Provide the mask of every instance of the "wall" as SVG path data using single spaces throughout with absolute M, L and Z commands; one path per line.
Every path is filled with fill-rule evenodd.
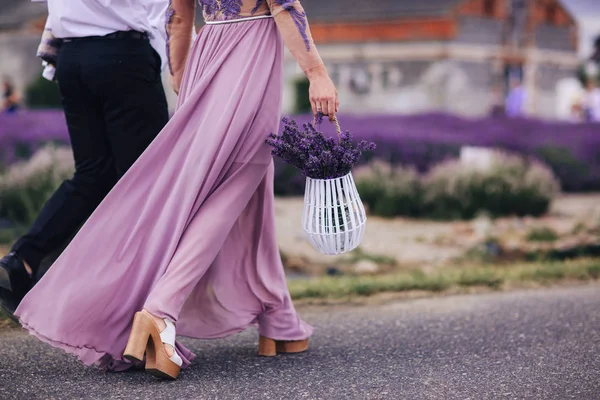
M 561 27 L 543 23 L 537 26 L 535 30 L 535 44 L 537 48 L 555 50 L 570 51 L 574 50 L 573 38 L 571 28 L 569 27 Z
M 439 110 L 474 116 L 485 114 L 492 105 L 492 61 L 496 47 L 469 43 L 429 43 L 393 43 L 327 44 L 318 46 L 338 87 L 343 111 L 359 113 L 408 113 Z M 0 34 L 0 75 L 6 74 L 13 77 L 20 91 L 41 72 L 41 62 L 34 56 L 40 38 L 36 35 L 21 34 L 17 35 Z M 535 82 L 537 100 L 531 107 L 533 114 L 548 117 L 556 115 L 557 101 L 555 94 L 557 81 L 572 74 L 573 68 L 558 65 L 558 61 L 566 65 L 577 59 L 569 52 L 547 52 L 538 54 L 537 64 L 542 66 Z M 288 113 L 294 110 L 294 93 L 293 80 L 304 75 L 288 52 L 286 56 L 284 81 L 283 112 Z M 171 111 L 175 109 L 177 98 L 168 85 L 168 76 L 165 71 L 163 78 Z M 361 84 L 354 88 L 350 82 L 361 83 L 361 77 L 366 77 L 368 91 L 361 93 Z
M 565 110 L 570 108 L 564 104 L 565 101 L 572 102 L 574 98 L 565 99 L 558 96 L 574 96 L 560 90 L 561 83 L 574 78 L 574 70 L 554 65 L 544 63 L 537 65 L 535 74 L 536 90 L 533 94 L 531 101 L 531 110 L 534 114 L 544 118 L 551 118 L 560 117 L 564 118 L 567 114 Z
M 451 60 L 442 60 L 432 61 L 422 60 L 417 61 L 379 62 L 375 61 L 365 62 L 327 63 L 328 70 L 332 71 L 340 99 L 343 112 L 359 113 L 398 113 L 405 114 L 432 111 L 445 111 L 470 116 L 485 115 L 491 107 L 491 66 L 486 63 L 466 62 Z M 293 79 L 297 78 L 292 66 L 292 74 L 288 68 L 286 91 L 289 95 L 284 103 L 284 111 L 288 113 L 293 111 Z M 353 80 L 362 83 L 357 85 Z
M 407 43 L 385 44 L 320 45 L 320 51 L 339 93 L 342 111 L 353 113 L 398 113 L 403 114 L 433 111 L 443 111 L 466 116 L 479 116 L 487 114 L 495 103 L 502 101 L 503 96 L 495 81 L 499 50 L 496 46 L 456 43 Z M 522 54 L 531 73 L 527 83 L 532 97 L 527 109 L 531 115 L 547 118 L 558 117 L 557 83 L 564 78 L 573 75 L 578 60 L 573 53 L 535 51 Z M 286 90 L 284 97 L 284 113 L 293 112 L 293 81 L 303 76 L 295 62 L 288 53 L 285 69 Z
M 0 33 L 0 77 L 5 75 L 11 77 L 18 90 L 22 95 L 26 86 L 41 73 L 42 69 L 40 60 L 35 56 L 40 39 L 39 35 L 22 33 L 16 34 Z

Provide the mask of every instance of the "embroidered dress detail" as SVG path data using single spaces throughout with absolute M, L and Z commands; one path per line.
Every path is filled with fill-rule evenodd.
M 170 4 L 166 14 L 167 36 L 168 41 L 167 52 L 169 59 L 169 70 L 174 79 L 171 86 L 178 87 L 178 82 L 182 79 L 186 58 L 188 53 L 187 42 L 191 41 L 185 29 L 192 29 L 195 14 L 190 14 L 197 4 L 201 7 L 203 16 L 207 26 L 232 22 L 268 19 L 273 18 L 280 36 L 304 72 L 323 64 L 323 62 L 315 48 L 306 13 L 300 0 L 169 0 Z
M 256 5 L 253 9 L 252 8 L 251 14 L 253 14 L 257 12 L 261 6 L 263 2 L 263 0 L 257 0 Z
M 199 5 L 203 8 L 203 12 L 206 19 L 207 14 L 208 15 L 215 15 L 219 9 L 219 5 L 217 1 L 218 0 L 199 0 Z
M 226 19 L 234 18 L 239 16 L 241 10 L 242 4 L 242 0 L 220 0 L 221 6 L 221 11 Z
M 167 43 L 166 48 L 167 63 L 169 68 L 171 87 L 177 92 L 185 70 L 185 66 L 192 43 L 194 28 L 194 17 L 196 13 L 196 0 L 169 0 L 165 15 L 165 27 Z
M 169 25 L 174 14 L 174 10 L 172 7 L 172 1 L 170 0 L 168 6 L 167 10 L 165 14 L 165 20 L 166 42 L 166 54 L 169 71 L 171 75 L 174 75 L 170 55 L 170 42 Z
M 307 51 L 310 51 L 311 49 L 310 41 L 307 34 L 307 25 L 306 13 L 303 11 L 301 12 L 297 10 L 295 6 L 296 0 L 274 0 L 281 5 L 285 11 L 289 12 L 293 19 L 304 41 Z
M 240 16 L 243 0 L 199 0 L 199 4 L 203 7 L 203 14 L 206 21 L 218 21 L 235 19 Z

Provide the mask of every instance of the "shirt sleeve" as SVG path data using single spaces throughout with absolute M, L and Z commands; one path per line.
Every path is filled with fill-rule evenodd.
M 45 24 L 44 30 L 42 34 L 41 40 L 37 50 L 37 56 L 43 60 L 51 64 L 56 65 L 57 55 L 58 57 L 58 52 L 62 43 L 60 39 L 55 38 L 53 34 L 49 17 L 48 17 Z
M 180 79 L 183 74 L 185 65 L 191 48 L 194 26 L 196 0 L 171 0 L 167 9 L 165 17 L 165 26 L 167 38 L 166 55 L 168 62 L 169 71 L 172 76 Z
M 268 5 L 280 31 L 286 45 L 304 72 L 323 64 L 323 62 L 314 44 L 305 11 L 299 0 L 267 0 Z
M 150 27 L 150 42 L 152 46 L 157 52 L 161 59 L 161 71 L 164 71 L 167 67 L 168 62 L 166 55 L 166 43 L 167 39 L 165 18 L 166 10 L 168 6 L 168 2 L 156 0 L 151 0 L 147 2 L 146 9 L 148 12 Z

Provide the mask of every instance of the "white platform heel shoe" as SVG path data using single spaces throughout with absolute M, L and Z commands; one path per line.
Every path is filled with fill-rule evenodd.
M 167 379 L 176 379 L 180 371 L 183 361 L 176 351 L 169 357 L 165 349 L 164 344 L 171 345 L 175 350 L 175 340 L 176 334 L 175 325 L 170 321 L 165 318 L 166 328 L 161 332 L 149 313 L 142 311 L 135 314 L 134 320 L 130 336 L 124 354 L 124 358 L 134 361 L 142 361 L 145 353 L 146 361 L 145 367 L 147 372 L 155 376 Z

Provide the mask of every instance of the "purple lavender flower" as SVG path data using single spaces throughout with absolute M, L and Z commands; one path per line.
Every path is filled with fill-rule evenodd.
M 348 174 L 357 163 L 364 151 L 369 151 L 375 149 L 375 144 L 362 141 L 356 145 L 352 141 L 352 135 L 348 132 L 341 133 L 337 138 L 327 137 L 310 123 L 305 123 L 301 130 L 295 121 L 283 117 L 282 121 L 284 126 L 280 134 L 269 134 L 266 141 L 272 148 L 273 156 L 280 158 L 286 163 L 298 168 L 305 175 L 314 179 L 334 179 Z M 317 126 L 322 120 L 322 114 L 317 116 Z
M 311 51 L 310 41 L 308 37 L 307 30 L 308 24 L 307 26 L 306 14 L 304 11 L 300 12 L 296 7 L 296 3 L 295 0 L 274 0 L 277 4 L 281 5 L 284 10 L 288 11 L 293 20 L 297 27 L 304 41 L 307 51 Z

